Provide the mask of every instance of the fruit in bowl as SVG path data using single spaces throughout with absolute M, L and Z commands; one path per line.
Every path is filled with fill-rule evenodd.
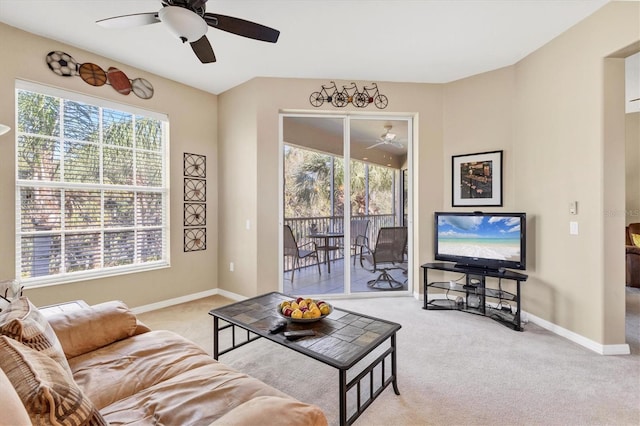
M 309 322 L 321 319 L 331 313 L 332 309 L 331 305 L 324 301 L 320 300 L 315 300 L 308 298 L 298 297 L 298 298 L 282 301 L 277 307 L 277 312 L 282 316 L 293 321 Z

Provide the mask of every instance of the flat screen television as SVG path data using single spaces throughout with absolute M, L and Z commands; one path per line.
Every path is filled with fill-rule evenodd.
M 497 270 L 501 268 L 522 270 L 526 269 L 526 213 L 450 212 L 434 212 L 434 251 L 436 260 L 455 262 L 459 267 Z

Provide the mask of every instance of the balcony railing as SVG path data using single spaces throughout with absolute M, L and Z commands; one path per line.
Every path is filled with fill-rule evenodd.
M 320 217 L 292 218 L 285 218 L 283 223 L 290 226 L 298 244 L 301 245 L 312 241 L 319 242 L 307 236 L 315 229 L 318 232 L 344 232 L 344 220 L 343 216 L 322 216 Z M 354 219 L 369 219 L 370 223 L 368 228 L 367 237 L 371 245 L 375 244 L 378 232 L 381 227 L 396 226 L 396 215 L 390 214 L 385 215 L 361 215 L 351 217 Z M 344 249 L 335 251 L 328 252 L 332 260 L 344 257 Z M 316 264 L 313 259 L 305 259 L 300 261 L 300 266 L 303 267 Z M 285 258 L 285 271 L 290 271 L 292 266 L 290 258 Z M 346 244 L 348 249 L 349 244 Z

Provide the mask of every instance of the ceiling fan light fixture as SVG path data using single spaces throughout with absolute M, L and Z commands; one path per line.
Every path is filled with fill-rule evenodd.
M 177 6 L 165 6 L 158 13 L 159 19 L 166 24 L 171 32 L 184 42 L 193 42 L 198 40 L 206 34 L 208 27 L 204 19 L 190 10 Z
M 392 141 L 396 138 L 396 134 L 392 133 L 391 134 L 392 125 L 388 124 L 384 126 L 385 132 L 380 137 L 381 139 L 389 141 Z

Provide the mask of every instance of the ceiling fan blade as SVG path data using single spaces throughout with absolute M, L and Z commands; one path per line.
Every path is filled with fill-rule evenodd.
M 216 58 L 211 45 L 206 36 L 203 36 L 198 40 L 190 43 L 193 51 L 202 63 L 209 63 L 216 62 Z
M 228 32 L 245 37 L 261 41 L 276 43 L 280 34 L 278 30 L 253 22 L 234 17 L 211 13 L 205 13 L 203 17 L 209 26 Z
M 141 13 L 112 17 L 96 21 L 97 24 L 103 27 L 108 28 L 120 29 L 121 28 L 128 28 L 152 24 L 160 22 L 157 12 L 149 12 L 147 13 Z
M 371 149 L 380 145 L 384 145 L 388 143 L 384 141 L 380 141 L 382 142 L 379 142 L 364 149 Z
M 207 1 L 208 0 L 192 0 L 188 1 L 189 4 L 192 9 L 198 9 L 204 6 Z

